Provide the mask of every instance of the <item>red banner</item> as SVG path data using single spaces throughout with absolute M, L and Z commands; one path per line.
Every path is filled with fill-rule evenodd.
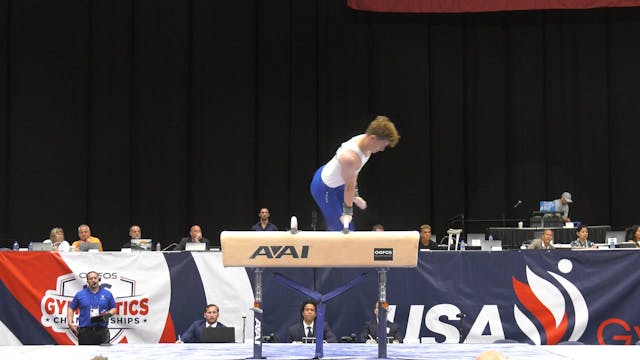
M 563 9 L 582 9 L 612 7 L 633 7 L 640 6 L 640 0 L 347 0 L 349 7 L 358 10 L 380 12 L 413 13 L 454 13 L 477 12 L 513 11 L 526 10 Z

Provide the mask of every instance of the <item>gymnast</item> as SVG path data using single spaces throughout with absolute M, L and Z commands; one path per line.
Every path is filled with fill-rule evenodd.
M 327 224 L 327 230 L 332 231 L 344 230 L 348 226 L 349 230 L 354 230 L 353 219 L 353 204 L 364 210 L 367 206 L 366 201 L 358 195 L 357 184 L 357 178 L 360 171 L 373 153 L 384 151 L 387 146 L 394 147 L 398 142 L 400 137 L 393 123 L 385 116 L 377 116 L 369 125 L 365 133 L 355 136 L 343 143 L 329 162 L 318 169 L 315 173 L 311 183 L 311 193 L 322 213 Z

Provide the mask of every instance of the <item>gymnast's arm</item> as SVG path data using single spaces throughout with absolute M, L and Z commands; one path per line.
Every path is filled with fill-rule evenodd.
M 354 151 L 347 150 L 340 155 L 338 159 L 341 169 L 341 175 L 345 183 L 344 198 L 344 204 L 348 207 L 352 207 L 357 183 L 357 171 L 361 164 L 359 157 Z

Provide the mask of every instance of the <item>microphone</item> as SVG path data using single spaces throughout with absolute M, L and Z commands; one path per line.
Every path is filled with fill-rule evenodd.
M 166 247 L 161 250 L 164 251 L 165 251 L 171 248 L 177 247 L 178 244 L 176 243 L 172 243 L 170 244 Z
M 447 220 L 449 221 L 450 222 L 459 218 L 460 218 L 461 214 L 457 214 Z
M 522 204 L 522 200 L 518 200 L 513 207 L 513 209 L 514 209 L 521 205 Z

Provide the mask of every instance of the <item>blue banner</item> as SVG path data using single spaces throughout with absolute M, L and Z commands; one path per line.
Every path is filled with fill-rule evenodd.
M 640 273 L 634 270 L 640 260 L 640 251 L 577 251 L 565 250 L 543 251 L 531 250 L 527 251 L 478 252 L 423 252 L 419 254 L 419 265 L 417 269 L 393 269 L 389 270 L 387 299 L 391 305 L 390 317 L 404 329 L 405 342 L 440 343 L 488 343 L 501 339 L 510 339 L 535 344 L 550 345 L 565 341 L 580 341 L 587 344 L 630 344 L 640 340 L 640 316 L 632 299 L 640 298 Z M 357 335 L 365 321 L 373 317 L 373 309 L 377 296 L 377 276 L 375 270 L 370 270 L 370 277 L 357 290 L 328 302 L 326 317 L 337 336 Z M 299 305 L 303 297 L 273 282 L 267 281 L 264 298 L 265 316 L 265 334 L 275 333 L 280 341 L 286 338 L 286 327 L 300 320 Z M 282 273 L 320 292 L 332 289 L 362 273 L 363 269 L 277 269 Z M 270 278 L 266 270 L 265 279 Z

